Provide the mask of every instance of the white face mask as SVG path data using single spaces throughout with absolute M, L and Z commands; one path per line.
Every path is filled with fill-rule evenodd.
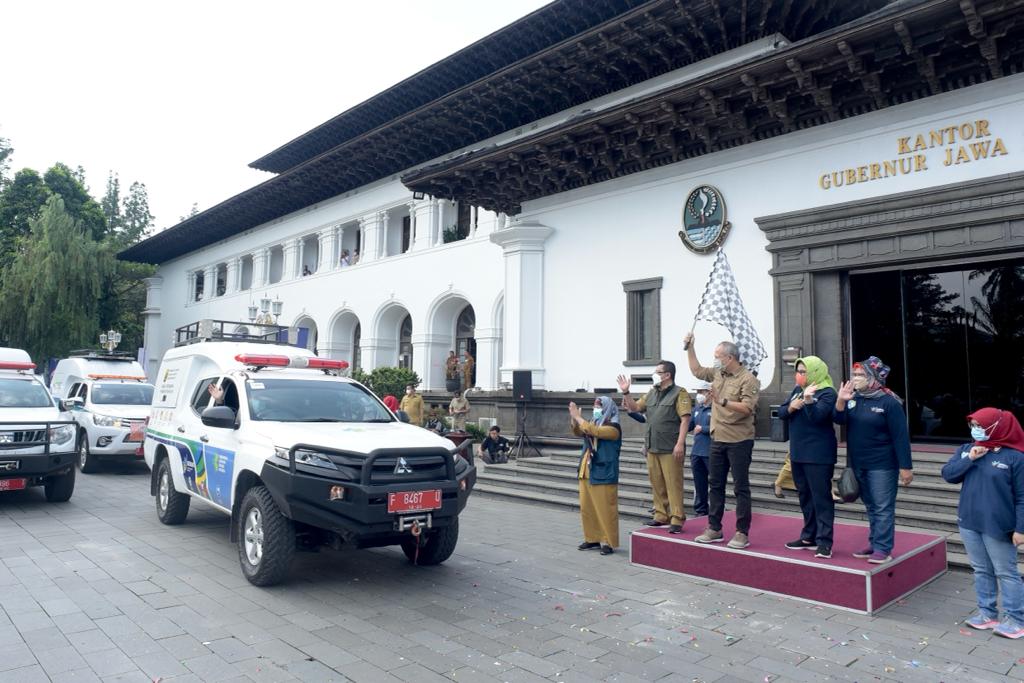
M 660 386 L 662 382 L 662 376 L 657 373 L 653 373 L 651 377 L 652 381 L 655 386 Z
M 716 357 L 713 361 L 713 368 L 717 370 L 719 370 L 723 369 L 724 365 L 721 359 L 720 359 Z
M 706 402 L 707 398 L 708 397 L 704 394 L 699 393 L 695 395 L 695 399 L 698 404 L 703 404 Z

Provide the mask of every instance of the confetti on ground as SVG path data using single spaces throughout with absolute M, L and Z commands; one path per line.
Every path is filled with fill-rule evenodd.
M 959 631 L 961 635 L 970 636 L 971 634 L 972 633 L 968 630 L 960 627 Z
M 556 604 L 554 607 L 554 610 L 559 611 L 564 611 L 564 606 L 560 604 Z
M 895 672 L 895 668 L 890 666 L 885 666 L 883 670 L 887 673 L 893 673 Z
M 909 665 L 915 668 L 919 668 L 921 663 L 916 660 L 912 660 Z
M 681 628 L 677 630 L 682 633 L 688 633 L 688 630 L 685 628 Z
M 862 638 L 865 640 L 870 640 L 867 634 L 862 634 Z

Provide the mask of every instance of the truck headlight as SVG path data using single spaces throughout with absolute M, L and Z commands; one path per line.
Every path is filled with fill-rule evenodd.
M 61 444 L 73 439 L 76 433 L 75 428 L 71 425 L 63 425 L 56 427 L 49 428 L 49 438 L 51 443 Z
M 300 449 L 295 451 L 295 460 L 296 464 L 300 464 L 334 470 L 338 470 L 337 465 L 326 456 L 317 452 L 303 449 Z M 289 460 L 289 449 L 275 447 L 275 453 L 278 457 Z
M 101 427 L 121 427 L 121 422 L 120 418 L 97 414 L 93 414 L 92 417 L 94 424 Z

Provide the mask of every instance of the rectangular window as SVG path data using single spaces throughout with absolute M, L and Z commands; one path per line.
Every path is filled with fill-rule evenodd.
M 402 219 L 402 236 L 401 253 L 405 253 L 409 251 L 412 239 L 411 228 L 411 216 L 404 216 Z
M 661 354 L 660 323 L 660 293 L 663 279 L 659 277 L 635 281 L 623 282 L 627 303 L 627 355 L 623 365 L 654 365 L 659 359 Z

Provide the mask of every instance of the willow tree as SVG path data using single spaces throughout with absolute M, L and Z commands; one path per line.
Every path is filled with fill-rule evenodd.
M 49 198 L 40 213 L 29 222 L 30 233 L 18 244 L 16 257 L 0 273 L 0 336 L 7 345 L 25 349 L 39 363 L 50 357 L 64 357 L 70 349 L 93 346 L 98 332 L 98 308 L 104 282 L 114 268 L 113 257 L 103 243 L 95 241 L 82 223 L 67 213 L 62 197 L 54 195 Z

